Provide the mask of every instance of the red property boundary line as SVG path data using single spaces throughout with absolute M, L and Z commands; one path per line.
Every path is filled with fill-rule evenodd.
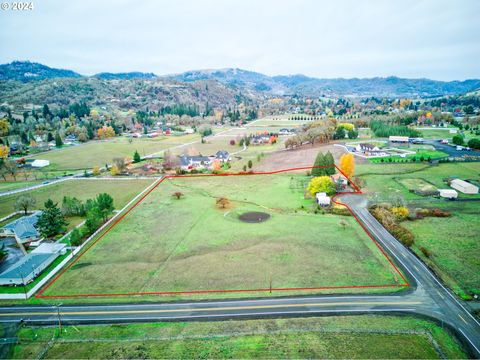
M 95 293 L 64 295 L 42 295 L 46 290 L 68 270 L 89 250 L 96 244 L 114 227 L 130 213 L 135 208 L 154 190 L 166 179 L 174 178 L 205 177 L 240 176 L 270 175 L 287 172 L 302 170 L 309 170 L 317 168 L 328 168 L 331 166 L 312 166 L 300 167 L 264 172 L 246 172 L 214 174 L 171 175 L 165 176 L 159 180 L 157 184 L 150 189 L 134 204 L 118 218 L 96 239 L 89 245 L 66 267 L 43 287 L 35 296 L 37 298 L 70 298 L 93 297 L 110 297 L 133 296 L 162 295 L 198 294 L 215 293 L 245 293 L 279 291 L 297 291 L 320 290 L 349 289 L 364 289 L 387 288 L 409 287 L 410 285 L 406 278 L 393 262 L 385 251 L 378 243 L 363 224 L 359 220 L 348 205 L 334 200 L 337 196 L 345 194 L 363 194 L 360 189 L 335 163 L 334 166 L 341 174 L 347 178 L 350 184 L 354 188 L 355 192 L 342 192 L 338 193 L 332 197 L 332 202 L 338 205 L 346 207 L 381 252 L 386 258 L 395 271 L 402 279 L 406 283 L 394 285 L 364 285 L 309 287 L 273 288 L 245 289 L 194 290 L 186 291 L 137 292 L 123 293 Z

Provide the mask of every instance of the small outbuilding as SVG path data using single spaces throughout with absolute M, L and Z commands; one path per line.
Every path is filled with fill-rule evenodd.
M 451 199 L 456 199 L 458 196 L 458 194 L 456 190 L 450 189 L 438 189 L 439 193 L 439 196 L 444 198 Z
M 479 188 L 473 184 L 463 180 L 459 179 L 455 179 L 450 182 L 450 186 L 454 189 L 466 194 L 476 194 L 479 192 Z
M 389 136 L 389 140 L 390 142 L 403 143 L 408 143 L 409 141 L 409 137 L 407 136 Z
M 41 168 L 45 167 L 49 165 L 51 165 L 50 164 L 49 160 L 47 160 L 35 159 L 31 164 L 32 167 Z
M 324 192 L 320 192 L 316 194 L 316 200 L 319 205 L 324 206 L 329 206 L 331 202 L 331 198 Z

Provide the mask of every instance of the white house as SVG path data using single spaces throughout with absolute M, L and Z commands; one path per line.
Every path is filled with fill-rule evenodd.
M 365 143 L 361 143 L 356 146 L 356 151 L 361 152 L 375 152 L 380 150 L 378 147 L 372 144 Z
M 182 155 L 184 156 L 180 156 L 180 161 L 181 169 L 187 171 L 196 170 L 207 169 L 211 167 L 212 161 L 209 157 L 203 156 L 188 156 Z
M 320 192 L 316 194 L 316 200 L 319 205 L 324 206 L 329 206 L 331 202 L 331 198 L 324 192 Z
M 451 199 L 456 199 L 458 196 L 458 194 L 456 190 L 450 189 L 438 189 L 440 198 L 441 197 Z
M 49 165 L 51 165 L 50 164 L 49 160 L 47 160 L 35 159 L 31 164 L 32 167 L 41 168 L 45 167 Z
M 476 194 L 479 192 L 479 188 L 476 186 L 470 183 L 460 179 L 455 179 L 450 182 L 450 186 L 455 189 L 463 193 L 468 194 Z

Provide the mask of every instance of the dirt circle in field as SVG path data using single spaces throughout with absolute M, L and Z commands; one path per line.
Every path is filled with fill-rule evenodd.
M 270 214 L 262 212 L 245 212 L 239 216 L 239 219 L 244 222 L 251 223 L 258 223 L 263 222 L 271 218 Z

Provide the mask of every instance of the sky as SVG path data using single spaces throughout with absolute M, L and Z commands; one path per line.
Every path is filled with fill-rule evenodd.
M 320 78 L 393 76 L 442 80 L 461 80 L 480 77 L 480 0 L 201 0 L 31 0 L 35 8 L 31 11 L 0 10 L 0 64 L 16 60 L 30 60 L 54 67 L 70 69 L 86 75 L 102 72 L 123 72 L 134 71 L 153 72 L 159 75 L 177 73 L 196 69 L 239 68 L 274 75 L 302 74 Z

